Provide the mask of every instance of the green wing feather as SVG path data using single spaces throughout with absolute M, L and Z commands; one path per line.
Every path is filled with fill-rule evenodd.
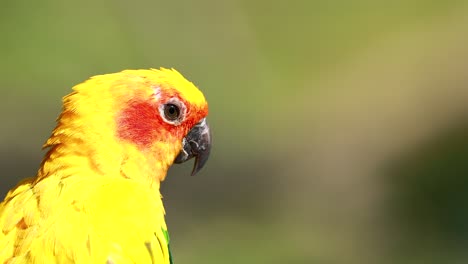
M 168 231 L 162 228 L 163 233 L 168 245 L 169 258 L 170 264 L 173 264 L 172 254 L 170 248 L 170 239 Z

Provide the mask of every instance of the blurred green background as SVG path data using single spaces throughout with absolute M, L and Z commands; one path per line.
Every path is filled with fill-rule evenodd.
M 61 107 L 61 97 L 70 92 L 72 86 L 93 75 L 114 72 L 129 68 L 174 67 L 201 88 L 210 103 L 210 121 L 214 139 L 212 156 L 206 168 L 196 177 L 189 177 L 191 164 L 173 167 L 163 187 L 175 263 L 468 263 L 468 1 L 441 1 L 421 0 L 367 1 L 363 0 L 297 1 L 202 0 L 198 1 L 57 1 L 3 1 L 0 8 L 0 169 L 2 173 L 0 192 L 2 196 L 22 178 L 34 175 L 44 153 L 41 146 L 54 126 Z

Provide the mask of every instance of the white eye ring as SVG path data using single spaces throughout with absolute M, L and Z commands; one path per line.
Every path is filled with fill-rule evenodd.
M 177 98 L 173 97 L 168 100 L 164 103 L 162 103 L 159 107 L 159 111 L 160 115 L 165 122 L 169 124 L 176 125 L 180 125 L 185 119 L 187 109 L 185 105 Z

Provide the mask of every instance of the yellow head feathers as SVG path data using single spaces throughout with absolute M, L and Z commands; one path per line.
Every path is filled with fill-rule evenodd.
M 127 70 L 117 73 L 95 76 L 84 82 L 74 87 L 74 92 L 64 98 L 63 111 L 58 120 L 58 124 L 44 147 L 52 147 L 43 164 L 51 163 L 50 157 L 56 157 L 66 153 L 70 157 L 70 152 L 80 157 L 87 157 L 95 169 L 101 173 L 127 174 L 123 176 L 133 178 L 128 174 L 144 173 L 157 174 L 156 178 L 163 179 L 166 171 L 183 148 L 184 138 L 194 126 L 202 121 L 208 113 L 208 107 L 205 98 L 198 88 L 175 70 L 162 68 L 145 70 Z M 139 168 L 133 168 L 125 172 L 119 166 L 133 167 L 130 161 L 138 163 Z M 73 162 L 81 159 L 71 159 L 66 162 L 62 162 L 60 166 L 73 166 Z M 194 155 L 187 155 L 187 159 L 196 155 L 195 150 L 189 149 Z M 140 171 L 148 164 L 147 169 L 155 172 Z

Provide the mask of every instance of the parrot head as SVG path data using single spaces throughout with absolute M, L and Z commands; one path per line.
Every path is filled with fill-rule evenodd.
M 206 119 L 208 112 L 208 106 L 205 98 L 198 88 L 175 70 L 162 68 L 146 70 L 128 70 L 117 73 L 96 76 L 74 87 L 74 92 L 64 98 L 63 110 L 58 120 L 58 124 L 44 147 L 52 147 L 45 160 L 58 157 L 60 152 L 71 151 L 77 155 L 88 156 L 93 167 L 108 174 L 111 171 L 118 172 L 130 178 L 137 174 L 151 174 L 150 170 L 154 170 L 154 177 L 163 181 L 167 170 L 172 163 L 180 163 L 195 158 L 192 176 L 201 170 L 207 161 L 211 147 L 211 135 Z
M 118 122 L 118 136 L 143 148 L 155 144 L 167 143 L 177 145 L 181 144 L 181 150 L 173 162 L 182 163 L 194 157 L 195 161 L 192 175 L 196 174 L 204 165 L 208 159 L 211 147 L 211 137 L 209 127 L 205 118 L 208 113 L 208 106 L 202 93 L 190 82 L 185 79 L 181 74 L 174 70 L 161 69 L 151 71 L 149 76 L 144 76 L 150 80 L 143 88 L 142 97 L 138 96 L 128 101 L 121 111 Z

